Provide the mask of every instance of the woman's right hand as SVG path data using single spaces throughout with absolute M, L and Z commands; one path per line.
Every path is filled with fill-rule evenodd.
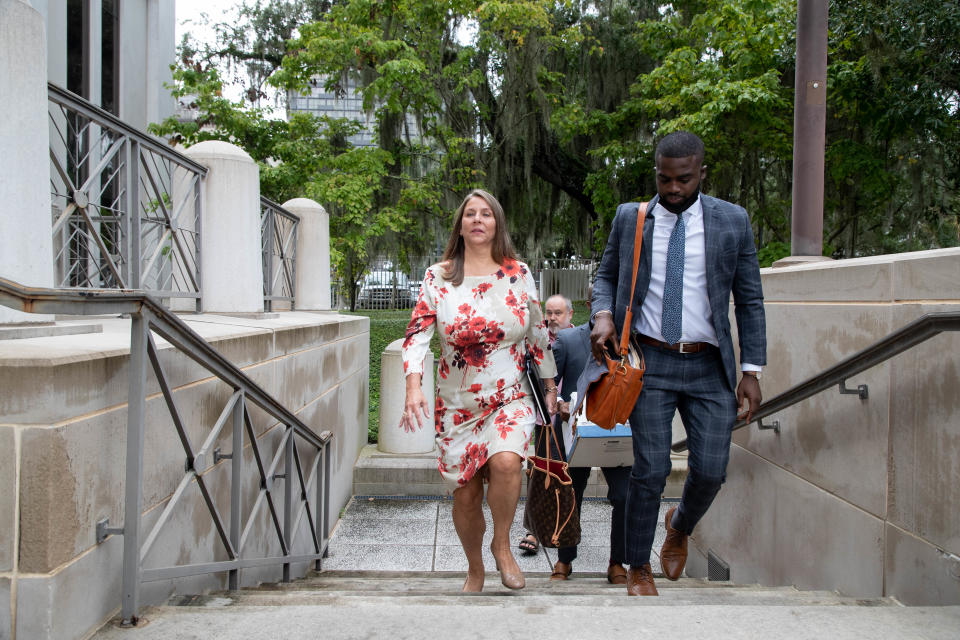
M 421 383 L 421 374 L 409 374 L 406 379 L 406 396 L 404 412 L 401 418 L 400 425 L 406 432 L 412 432 L 423 428 L 423 422 L 429 418 L 429 406 L 427 401 L 422 392 Z

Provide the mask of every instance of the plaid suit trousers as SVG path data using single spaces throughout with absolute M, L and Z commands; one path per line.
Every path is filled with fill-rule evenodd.
M 629 420 L 633 434 L 634 464 L 631 470 L 626 509 L 626 562 L 636 568 L 648 562 L 658 522 L 661 497 L 671 469 L 670 452 L 673 416 L 678 411 L 688 436 L 688 474 L 681 501 L 672 523 L 673 527 L 688 534 L 706 512 L 725 479 L 732 430 L 737 410 L 736 396 L 729 386 L 718 349 L 712 348 L 693 354 L 683 354 L 653 346 L 643 346 L 646 368 L 643 389 Z

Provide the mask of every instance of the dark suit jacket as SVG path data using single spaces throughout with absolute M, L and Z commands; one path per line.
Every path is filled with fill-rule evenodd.
M 558 372 L 555 381 L 559 384 L 563 381 L 558 399 L 565 401 L 569 401 L 571 394 L 576 388 L 576 382 L 585 368 L 587 360 L 590 355 L 590 325 L 586 323 L 581 325 L 561 330 L 558 334 L 552 348 Z
M 757 254 L 748 215 L 742 207 L 707 195 L 701 195 L 705 239 L 707 290 L 712 316 L 711 320 L 717 336 L 725 374 L 731 391 L 736 387 L 737 371 L 729 318 L 729 300 L 733 294 L 739 338 L 741 361 L 758 365 L 766 365 L 765 315 Z M 633 304 L 633 318 L 638 318 L 649 285 L 652 259 L 652 242 L 654 226 L 653 208 L 659 199 L 657 195 L 648 204 L 635 296 L 629 301 L 638 203 L 620 204 L 593 284 L 592 313 L 607 309 L 612 312 L 618 336 L 621 332 L 628 304 Z M 603 374 L 604 370 L 591 356 L 580 382 L 584 388 L 577 395 L 581 397 L 587 386 Z

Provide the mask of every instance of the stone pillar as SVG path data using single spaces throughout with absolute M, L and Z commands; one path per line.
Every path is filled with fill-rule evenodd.
M 403 371 L 401 356 L 401 346 L 404 339 L 398 339 L 388 345 L 381 357 L 380 421 L 379 425 L 378 448 L 382 452 L 399 454 L 424 453 L 432 451 L 434 447 L 434 411 L 435 407 L 434 378 L 434 359 L 432 353 L 428 351 L 423 363 L 424 371 L 422 382 L 422 387 L 429 406 L 429 417 L 421 430 L 406 432 L 399 425 L 404 408 L 405 396 L 405 377 Z
M 201 229 L 201 310 L 205 312 L 263 313 L 263 275 L 261 251 L 259 169 L 255 161 L 244 151 L 235 145 L 221 141 L 204 141 L 186 149 L 186 155 L 209 169 L 203 190 L 203 209 Z
M 28 286 L 53 287 L 52 225 L 49 174 L 49 139 L 45 24 L 42 15 L 22 0 L 0 0 L 0 87 L 9 99 L 4 101 L 4 112 L 0 123 L 0 202 L 4 204 L 0 217 L 0 276 Z M 0 305 L 0 323 L 52 321 L 52 316 L 21 313 Z
M 330 252 L 329 215 L 323 207 L 311 199 L 303 198 L 295 198 L 283 203 L 283 207 L 300 218 L 297 238 L 296 259 L 295 308 L 299 310 L 331 310 Z

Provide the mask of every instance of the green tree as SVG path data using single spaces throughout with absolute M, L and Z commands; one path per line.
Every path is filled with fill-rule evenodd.
M 308 114 L 293 114 L 288 121 L 268 118 L 263 109 L 223 97 L 223 85 L 217 69 L 188 62 L 174 70 L 173 94 L 180 99 L 189 98 L 200 116 L 194 121 L 183 122 L 173 117 L 151 127 L 151 131 L 186 146 L 212 139 L 228 141 L 245 149 L 260 166 L 261 194 L 280 202 L 295 197 L 310 197 L 323 204 L 331 216 L 331 260 L 348 289 L 351 310 L 355 307 L 356 290 L 353 285 L 366 269 L 369 247 L 373 240 L 389 232 L 404 229 L 405 221 L 396 208 L 383 208 L 374 206 L 379 177 L 385 175 L 390 156 L 378 148 L 353 148 L 347 139 L 358 131 L 360 125 L 341 119 L 315 118 Z
M 589 112 L 568 125 L 594 135 L 595 144 L 590 153 L 604 160 L 603 167 L 590 176 L 592 194 L 606 215 L 597 240 L 602 243 L 613 214 L 613 203 L 629 199 L 648 198 L 655 192 L 653 147 L 655 138 L 682 128 L 702 136 L 707 150 L 707 177 L 705 189 L 716 196 L 741 203 L 752 213 L 760 244 L 768 238 L 781 241 L 788 239 L 790 153 L 792 142 L 792 72 L 795 4 L 788 0 L 703 0 L 673 3 L 657 15 L 638 24 L 632 36 L 636 47 L 654 62 L 650 70 L 631 80 L 630 96 L 612 109 Z
M 437 243 L 462 192 L 477 185 L 491 189 L 505 205 L 514 239 L 527 260 L 588 254 L 602 249 L 617 202 L 650 197 L 654 192 L 652 149 L 657 138 L 680 127 L 698 132 L 707 143 L 707 192 L 742 204 L 752 213 L 758 244 L 778 256 L 789 243 L 792 176 L 792 135 L 796 0 L 686 0 L 665 4 L 644 0 L 513 0 L 350 0 L 319 2 L 277 0 L 244 4 L 246 20 L 181 65 L 179 82 L 197 93 L 202 116 L 198 126 L 166 124 L 166 130 L 194 140 L 210 134 L 236 141 L 261 162 L 268 193 L 314 196 L 331 209 L 335 245 L 342 273 L 355 282 L 371 252 L 388 250 L 411 255 Z M 958 244 L 958 142 L 960 5 L 931 0 L 837 1 L 830 6 L 825 244 L 838 257 Z M 225 58 L 254 71 L 244 100 L 255 104 L 264 93 L 262 77 L 284 91 L 301 91 L 318 80 L 337 91 L 356 81 L 377 127 L 378 150 L 351 149 L 346 142 L 350 124 L 291 119 L 288 124 L 263 122 L 263 112 L 222 101 L 213 86 L 220 78 L 206 76 L 208 62 Z
M 830 9 L 830 66 L 828 76 L 828 137 L 825 230 L 828 242 L 837 243 L 837 258 L 957 245 L 960 241 L 960 44 L 960 4 L 928 0 L 869 0 L 862 2 L 832 2 Z

